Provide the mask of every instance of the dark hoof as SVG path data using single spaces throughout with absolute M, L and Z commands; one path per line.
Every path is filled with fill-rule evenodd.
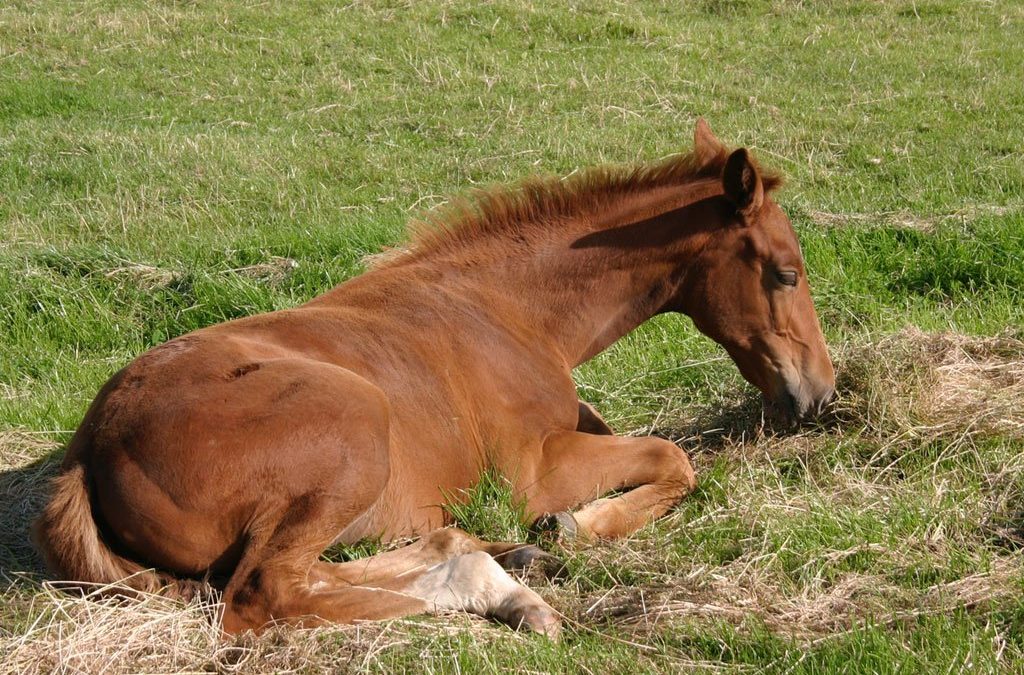
M 533 528 L 542 539 L 548 539 L 563 543 L 574 540 L 578 534 L 578 525 L 573 515 L 565 510 L 552 514 L 546 514 L 536 521 Z
M 544 551 L 537 546 L 526 544 L 496 556 L 495 560 L 506 570 L 531 577 L 536 575 L 549 580 L 556 580 L 565 578 L 567 574 L 565 563 L 558 558 Z

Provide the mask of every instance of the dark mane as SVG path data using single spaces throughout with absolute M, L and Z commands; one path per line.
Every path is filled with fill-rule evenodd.
M 410 243 L 401 249 L 381 254 L 376 262 L 385 264 L 432 254 L 456 251 L 470 243 L 504 234 L 518 241 L 527 241 L 570 218 L 589 215 L 624 197 L 649 190 L 720 177 L 728 155 L 724 149 L 713 161 L 701 164 L 694 153 L 680 154 L 649 164 L 634 166 L 599 166 L 566 176 L 531 177 L 517 183 L 474 190 L 451 200 L 409 223 Z M 765 191 L 775 190 L 782 182 L 778 174 L 761 172 Z

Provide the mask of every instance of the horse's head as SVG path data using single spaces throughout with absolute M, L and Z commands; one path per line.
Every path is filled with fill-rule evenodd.
M 710 229 L 684 284 L 685 301 L 681 303 L 699 330 L 724 346 L 745 378 L 763 392 L 766 407 L 792 424 L 821 413 L 834 396 L 835 375 L 809 290 L 800 247 L 789 219 L 768 194 L 774 180 L 765 179 L 745 149 L 740 148 L 729 154 L 701 119 L 695 132 L 695 152 L 698 160 L 722 166 L 723 196 L 712 199 L 711 211 L 720 223 Z

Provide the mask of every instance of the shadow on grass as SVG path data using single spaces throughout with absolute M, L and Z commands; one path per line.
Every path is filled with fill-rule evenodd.
M 694 417 L 658 425 L 650 431 L 650 435 L 670 440 L 687 450 L 703 453 L 713 453 L 722 449 L 731 444 L 757 438 L 772 431 L 767 425 L 763 414 L 760 394 L 748 393 L 740 399 L 733 401 L 722 407 L 706 407 L 699 411 Z
M 46 499 L 50 480 L 57 472 L 65 448 L 61 447 L 49 452 L 44 456 L 21 466 L 0 471 L 0 578 L 12 578 L 16 575 L 41 576 L 45 571 L 43 561 L 32 545 L 30 534 L 31 524 L 39 513 Z
M 808 448 L 808 442 L 814 439 L 822 439 L 835 433 L 847 423 L 834 407 L 818 418 L 793 426 L 772 419 L 764 413 L 761 394 L 753 392 L 748 392 L 724 405 L 701 407 L 693 416 L 655 426 L 648 434 L 671 441 L 687 452 L 691 459 L 713 460 L 728 449 L 751 444 L 777 448 L 790 446 L 794 448 Z

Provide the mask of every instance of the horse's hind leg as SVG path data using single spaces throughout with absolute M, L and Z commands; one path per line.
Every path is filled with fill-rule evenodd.
M 421 600 L 390 591 L 355 587 L 340 583 L 331 584 L 309 579 L 308 571 L 331 536 L 332 527 L 330 521 L 337 517 L 336 501 L 322 495 L 306 495 L 285 505 L 277 514 L 271 508 L 251 526 L 248 541 L 241 559 L 225 589 L 223 627 L 226 632 L 235 633 L 250 629 L 256 630 L 273 621 L 323 620 L 346 623 L 361 619 L 388 619 L 426 611 L 427 605 Z
M 311 578 L 326 580 L 334 579 L 357 585 L 370 585 L 399 576 L 420 571 L 458 556 L 481 551 L 490 555 L 503 569 L 513 572 L 537 572 L 550 579 L 564 573 L 564 562 L 535 546 L 528 544 L 504 542 L 487 542 L 472 536 L 460 529 L 450 527 L 432 531 L 411 544 L 402 548 L 361 559 L 342 563 L 317 562 L 310 571 Z
M 561 627 L 556 613 L 536 593 L 512 579 L 486 551 L 458 554 L 449 560 L 427 567 L 422 565 L 399 573 L 396 563 L 401 556 L 390 555 L 390 562 L 378 567 L 372 584 L 356 586 L 342 574 L 326 574 L 329 564 L 316 562 L 321 549 L 330 542 L 331 498 L 323 496 L 303 498 L 290 505 L 265 542 L 253 541 L 225 591 L 224 629 L 228 632 L 257 629 L 274 620 L 311 624 L 326 622 L 349 623 L 361 620 L 380 620 L 420 613 L 460 610 L 495 618 L 516 627 L 523 626 L 555 637 Z
M 557 614 L 539 595 L 512 579 L 490 555 L 483 551 L 459 554 L 451 559 L 428 566 L 420 564 L 404 573 L 386 577 L 382 574 L 370 585 L 355 586 L 338 575 L 324 574 L 325 563 L 315 563 L 317 549 L 327 545 L 331 539 L 321 534 L 329 509 L 324 508 L 327 497 L 312 503 L 303 499 L 290 508 L 265 544 L 255 544 L 246 554 L 224 592 L 224 630 L 231 633 L 260 628 L 268 623 L 278 621 L 307 624 L 391 619 L 405 616 L 451 610 L 461 610 L 553 636 L 558 635 L 560 624 Z
M 346 623 L 361 620 L 385 619 L 432 611 L 464 608 L 515 624 L 523 622 L 535 630 L 551 633 L 557 630 L 557 616 L 535 593 L 512 580 L 484 550 L 464 554 L 441 547 L 430 555 L 456 556 L 439 564 L 413 566 L 404 573 L 380 564 L 373 583 L 359 585 L 358 566 L 348 567 L 342 575 L 327 572 L 336 568 L 319 562 L 319 556 L 345 526 L 371 507 L 387 484 L 390 468 L 387 398 L 376 387 L 346 370 L 292 361 L 264 366 L 249 377 L 265 378 L 264 387 L 290 391 L 288 383 L 301 376 L 305 388 L 276 404 L 278 415 L 245 437 L 260 443 L 244 450 L 247 465 L 255 468 L 246 482 L 259 486 L 259 504 L 247 525 L 242 555 L 224 591 L 224 629 L 229 632 L 257 629 L 271 621 Z M 392 565 L 410 556 L 390 555 Z M 300 418 L 309 424 L 294 424 Z
M 497 619 L 514 627 L 522 625 L 555 637 L 561 627 L 556 613 L 535 593 L 509 576 L 508 571 L 539 570 L 549 577 L 559 576 L 564 570 L 564 563 L 534 545 L 483 541 L 457 528 L 444 528 L 433 531 L 406 547 L 344 564 L 319 562 L 310 571 L 310 579 L 338 581 L 411 594 L 428 602 L 428 611 L 459 609 Z
M 429 611 L 460 610 L 499 620 L 515 628 L 524 627 L 556 639 L 560 633 L 561 623 L 558 614 L 535 592 L 514 579 L 485 551 L 461 555 L 433 566 L 417 574 L 397 578 L 381 585 L 389 590 L 395 590 L 421 599 L 427 603 Z

